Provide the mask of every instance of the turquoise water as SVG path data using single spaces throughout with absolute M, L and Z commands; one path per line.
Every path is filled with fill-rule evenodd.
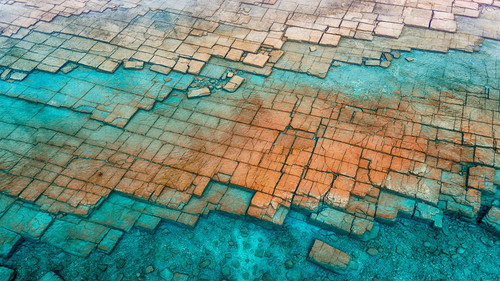
M 259 86 L 268 89 L 277 89 L 283 86 L 290 91 L 294 89 L 306 86 L 315 90 L 336 89 L 350 95 L 391 95 L 398 91 L 409 94 L 416 89 L 420 92 L 447 90 L 485 94 L 491 89 L 499 90 L 500 86 L 500 73 L 498 65 L 500 60 L 500 45 L 498 41 L 486 40 L 478 53 L 468 53 L 452 50 L 446 54 L 422 51 L 403 52 L 400 59 L 394 59 L 389 68 L 373 67 L 345 64 L 338 67 L 332 67 L 326 78 L 322 79 L 305 74 L 275 69 L 268 78 L 248 73 L 243 74 L 247 80 L 246 90 Z M 193 80 L 193 76 L 172 72 L 168 75 L 159 74 L 146 69 L 140 71 L 119 69 L 114 74 L 102 73 L 82 66 L 68 74 L 61 73 L 53 74 L 36 71 L 28 76 L 24 81 L 11 83 L 0 80 L 0 91 L 6 95 L 48 104 L 58 107 L 72 108 L 77 111 L 91 113 L 99 120 L 106 118 L 116 105 L 125 104 L 138 109 L 150 110 L 156 101 L 162 101 L 172 88 L 186 90 Z M 224 60 L 212 59 L 215 63 L 224 65 Z M 411 56 L 416 60 L 409 62 L 404 59 Z M 172 78 L 166 83 L 163 78 Z M 176 103 L 175 97 L 173 100 L 166 103 Z M 220 93 L 224 95 L 235 95 L 228 93 Z

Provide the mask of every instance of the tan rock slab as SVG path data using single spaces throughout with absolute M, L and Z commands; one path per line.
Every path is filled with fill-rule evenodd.
M 285 35 L 289 40 L 303 42 L 318 43 L 322 37 L 323 33 L 322 31 L 309 29 L 298 27 L 289 27 L 286 31 Z
M 243 54 L 243 51 L 238 49 L 231 48 L 228 53 L 227 53 L 225 58 L 234 61 L 239 61 L 241 58 Z
M 340 35 L 330 34 L 324 34 L 321 39 L 319 43 L 320 45 L 331 46 L 337 46 L 339 42 L 341 37 Z
M 167 75 L 170 73 L 171 69 L 167 67 L 160 65 L 151 65 L 150 70 L 152 70 L 152 71 Z
M 188 98 L 194 98 L 206 96 L 210 95 L 210 89 L 206 87 L 204 88 L 194 89 L 190 90 L 188 94 Z
M 106 60 L 100 65 L 99 65 L 98 69 L 102 71 L 112 73 L 118 68 L 119 64 L 119 63 L 110 60 Z
M 264 67 L 264 66 L 267 62 L 269 59 L 269 55 L 259 54 L 248 54 L 243 61 L 243 63 L 259 67 Z
M 431 22 L 430 28 L 432 29 L 451 32 L 456 32 L 456 22 L 452 20 L 433 19 Z
M 126 69 L 142 69 L 144 66 L 144 62 L 142 61 L 130 61 L 126 60 L 128 61 L 124 61 L 123 66 Z
M 315 240 L 314 244 L 310 252 L 309 251 L 308 259 L 326 269 L 339 273 L 345 273 L 351 260 L 351 256 L 319 240 Z
M 366 66 L 379 66 L 380 64 L 380 60 L 372 59 L 368 59 L 370 60 L 366 60 L 365 63 Z
M 400 35 L 402 31 L 404 25 L 403 24 L 387 22 L 379 22 L 376 27 L 374 31 L 376 35 L 390 37 L 394 38 L 398 38 Z

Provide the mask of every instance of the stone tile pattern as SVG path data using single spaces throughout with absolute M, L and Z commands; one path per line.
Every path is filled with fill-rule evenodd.
M 94 216 L 93 209 L 114 190 L 185 213 L 177 219 L 191 225 L 194 212 L 185 210 L 186 206 L 201 197 L 210 181 L 229 183 L 255 192 L 247 211 L 227 207 L 228 212 L 240 213 L 276 224 L 282 224 L 290 207 L 297 208 L 310 213 L 312 221 L 363 239 L 370 237 L 374 230 L 374 219 L 391 223 L 399 214 L 421 219 L 440 227 L 443 211 L 457 213 L 473 219 L 478 213 L 482 196 L 495 196 L 500 164 L 499 145 L 498 90 L 493 89 L 486 95 L 481 88 L 469 94 L 416 88 L 407 93 L 396 92 L 389 96 L 376 91 L 357 95 L 285 76 L 281 82 L 273 77 L 273 86 L 252 83 L 251 77 L 232 93 L 219 91 L 200 99 L 187 99 L 185 91 L 173 90 L 170 97 L 150 111 L 138 111 L 122 129 L 93 119 L 89 116 L 74 111 L 2 96 L 0 143 L 0 179 L 3 192 L 32 202 L 51 213 L 60 212 Z M 155 219 L 141 217 L 145 225 Z M 97 217 L 95 221 L 104 222 L 106 217 Z
M 137 200 L 113 192 L 90 216 L 86 218 L 69 214 L 55 216 L 31 203 L 24 202 L 13 197 L 1 195 L 0 202 L 5 209 L 0 215 L 0 254 L 3 258 L 7 257 L 13 252 L 23 239 L 38 240 L 55 246 L 75 255 L 86 257 L 94 251 L 110 253 L 114 248 L 124 233 L 135 227 L 150 231 L 155 230 L 161 220 L 177 223 L 193 228 L 201 215 L 207 215 L 209 211 L 214 210 L 240 215 L 244 215 L 249 206 L 253 193 L 215 183 L 209 186 L 203 197 L 191 200 L 182 211 Z
M 362 64 L 368 59 L 381 59 L 383 53 L 395 49 L 407 50 L 414 48 L 445 52 L 450 48 L 471 51 L 478 47 L 482 37 L 500 39 L 498 1 L 444 1 L 438 2 L 370 1 L 334 2 L 325 0 L 307 1 L 285 1 L 242 3 L 238 1 L 154 1 L 82 1 L 64 1 L 57 5 L 43 1 L 27 1 L 25 6 L 22 1 L 0 1 L 0 21 L 4 26 L 4 34 L 12 37 L 0 37 L 0 67 L 28 73 L 35 68 L 54 73 L 69 61 L 111 72 L 123 61 L 136 60 L 154 64 L 157 71 L 168 73 L 171 69 L 185 73 L 198 74 L 211 57 L 219 57 L 238 62 L 238 68 L 259 74 L 261 66 L 270 70 L 284 53 L 287 58 L 280 61 L 279 68 L 304 72 L 323 77 L 333 60 Z M 286 41 L 306 42 L 325 46 L 318 51 L 305 50 L 293 44 L 283 48 Z M 455 14 L 475 18 L 470 25 L 465 18 L 462 31 L 456 27 Z M 490 5 L 483 18 L 475 19 L 479 14 L 480 5 Z M 106 8 L 123 7 L 117 10 Z
M 486 92 L 482 85 L 473 85 L 467 92 L 415 88 L 411 91 L 394 93 L 390 97 L 373 92 L 353 96 L 339 88 L 326 88 L 303 82 L 291 83 L 288 78 L 256 84 L 245 81 L 234 93 L 216 92 L 200 99 L 187 99 L 185 92 L 194 79 L 191 74 L 200 74 L 219 79 L 225 70 L 204 74 L 217 67 L 205 63 L 213 56 L 227 59 L 233 67 L 268 76 L 275 67 L 324 76 L 333 60 L 362 64 L 363 58 L 384 59 L 393 48 L 406 50 L 416 48 L 444 51 L 453 48 L 472 51 L 486 33 L 477 33 L 484 25 L 471 26 L 470 33 L 449 33 L 454 24 L 451 13 L 474 16 L 474 2 L 466 2 L 473 8 L 434 5 L 430 28 L 402 28 L 402 24 L 419 25 L 429 12 L 410 10 L 416 18 L 413 23 L 401 22 L 398 11 L 407 11 L 406 6 L 376 2 L 339 6 L 338 27 L 334 16 L 320 19 L 327 2 L 306 5 L 284 1 L 229 4 L 222 1 L 201 2 L 194 10 L 191 1 L 161 2 L 154 13 L 149 10 L 154 1 L 139 6 L 131 2 L 126 8 L 38 22 L 29 29 L 22 29 L 10 37 L 0 37 L 0 63 L 3 80 L 26 80 L 22 83 L 3 82 L 0 112 L 0 188 L 7 195 L 0 199 L 2 255 L 8 255 L 22 237 L 42 240 L 84 256 L 96 249 L 111 251 L 123 232 L 135 226 L 153 230 L 162 218 L 193 227 L 199 217 L 212 209 L 247 216 L 274 224 L 282 224 L 291 207 L 310 213 L 311 222 L 366 240 L 376 233 L 375 221 L 392 222 L 399 216 L 414 217 L 441 227 L 443 212 L 457 213 L 471 219 L 477 217 L 483 198 L 496 196 L 500 178 L 498 88 Z M 117 66 L 128 60 L 149 63 L 153 72 L 139 71 L 131 89 L 125 91 L 127 81 L 108 81 L 104 73 L 97 83 L 71 72 L 65 81 L 61 75 L 45 75 L 51 82 L 25 76 L 34 70 L 69 72 L 79 64 L 105 72 L 124 71 Z M 487 224 L 498 223 L 495 208 L 486 218 Z M 296 39 L 322 47 L 284 41 Z M 3 1 L 0 5 L 19 6 L 19 2 Z M 133 68 L 143 68 L 143 63 L 126 63 Z M 373 36 L 378 35 L 401 37 L 397 40 Z M 425 3 L 410 8 L 428 10 Z M 241 187 L 233 190 L 215 182 Z M 161 78 L 168 74 L 175 78 L 168 82 Z M 56 213 L 73 214 L 55 219 Z M 142 200 L 131 200 L 114 192 Z M 349 14 L 351 7 L 362 10 Z M 67 14 L 82 13 L 68 9 Z

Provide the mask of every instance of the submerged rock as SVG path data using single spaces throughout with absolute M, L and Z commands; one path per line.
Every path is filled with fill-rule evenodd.
M 145 272 L 148 274 L 153 272 L 154 271 L 154 267 L 151 265 L 150 265 L 146 267 Z
M 243 82 L 244 80 L 244 78 L 240 76 L 236 75 L 235 75 L 224 85 L 223 89 L 227 91 L 232 92 L 236 91 Z
M 500 234 L 500 208 L 495 206 L 491 207 L 487 214 L 482 220 L 481 222 L 484 227 L 495 233 Z
M 163 270 L 159 272 L 160 277 L 167 281 L 173 280 L 172 279 L 174 275 L 169 269 L 170 268 L 167 268 L 163 269 Z
M 10 269 L 6 267 L 0 267 L 0 280 L 5 281 L 10 281 L 14 279 L 15 275 L 15 274 L 14 270 Z
M 231 274 L 231 270 L 230 267 L 226 266 L 224 266 L 223 268 L 222 266 L 221 272 L 223 276 L 229 276 Z
M 351 260 L 351 256 L 319 240 L 315 240 L 315 242 L 308 256 L 308 259 L 326 269 L 339 273 L 345 273 L 348 268 L 349 264 Z
M 39 281 L 63 281 L 63 279 L 61 278 L 55 273 L 51 271 L 47 272 Z
M 373 248 L 369 248 L 367 251 L 367 252 L 370 256 L 374 256 L 378 255 L 379 251 L 377 249 Z
M 194 89 L 190 90 L 188 94 L 188 98 L 193 98 L 206 96 L 210 95 L 210 89 L 206 87 L 204 88 Z
M 211 262 L 208 258 L 207 260 L 203 260 L 199 265 L 200 268 L 204 268 L 209 266 L 211 263 Z

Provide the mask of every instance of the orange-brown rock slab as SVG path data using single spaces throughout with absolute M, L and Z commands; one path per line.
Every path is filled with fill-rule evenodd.
M 339 273 L 345 273 L 348 268 L 349 264 L 351 260 L 351 256 L 319 240 L 315 240 L 314 244 L 310 252 L 309 251 L 308 259 L 326 269 Z

